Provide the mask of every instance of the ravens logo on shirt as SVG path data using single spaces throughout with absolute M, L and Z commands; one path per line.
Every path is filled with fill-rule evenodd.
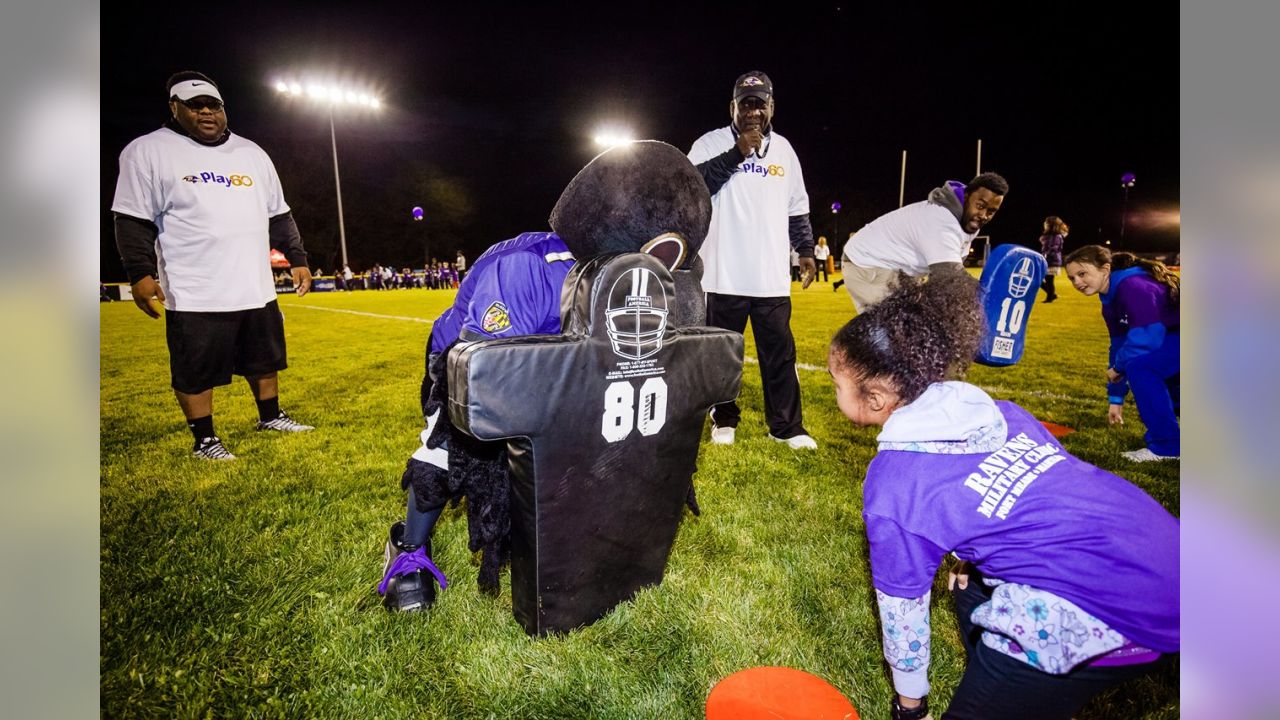
M 482 328 L 486 333 L 493 334 L 498 334 L 510 329 L 511 325 L 508 309 L 501 301 L 494 301 L 485 311 L 482 322 Z

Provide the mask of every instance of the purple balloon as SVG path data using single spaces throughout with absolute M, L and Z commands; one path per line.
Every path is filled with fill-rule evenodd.
M 414 207 L 412 210 L 412 214 L 415 221 L 420 221 L 424 219 L 424 213 L 423 208 L 419 207 Z
M 1136 177 L 1134 173 L 1125 173 L 1121 179 L 1122 186 L 1127 187 L 1132 187 L 1135 183 Z
M 831 207 L 833 213 L 838 213 L 842 206 L 840 202 L 834 202 Z

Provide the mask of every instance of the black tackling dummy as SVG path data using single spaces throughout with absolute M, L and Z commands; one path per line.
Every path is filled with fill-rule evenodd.
M 674 285 L 654 282 L 664 289 L 671 328 L 701 324 L 704 316 L 697 251 L 706 235 L 711 209 L 705 182 L 680 151 L 664 143 L 648 141 L 615 148 L 595 158 L 571 181 L 554 208 L 550 221 L 553 232 L 527 233 L 495 245 L 477 259 L 461 288 L 454 306 L 435 322 L 428 348 L 422 399 L 426 428 L 422 433 L 423 444 L 408 462 L 401 484 L 409 491 L 407 520 L 392 527 L 381 591 L 390 610 L 421 610 L 434 601 L 436 580 L 444 587 L 444 577 L 430 561 L 430 532 L 445 503 L 466 496 L 471 550 L 484 552 L 478 581 L 483 590 L 497 592 L 499 568 L 510 552 L 511 527 L 510 494 L 512 480 L 506 442 L 480 442 L 459 431 L 449 421 L 450 383 L 444 381 L 446 352 L 454 343 L 560 333 L 561 288 L 574 263 L 606 254 L 642 251 L 658 259 L 657 269 L 668 284 L 667 268 L 674 268 Z M 492 388 L 469 384 L 468 393 L 478 404 L 511 395 L 513 384 L 491 377 Z M 547 386 L 519 389 L 521 397 L 541 398 L 573 391 L 573 387 Z M 738 336 L 736 357 L 727 361 L 735 395 L 741 365 L 741 340 Z M 683 481 L 691 500 L 692 457 Z M 566 318 L 574 310 L 566 294 Z M 694 431 L 694 449 L 701 431 L 700 424 Z

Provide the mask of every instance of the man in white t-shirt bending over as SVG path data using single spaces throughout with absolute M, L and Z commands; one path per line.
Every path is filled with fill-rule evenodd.
M 842 260 L 843 280 L 859 313 L 879 302 L 888 294 L 895 277 L 901 271 L 912 277 L 921 277 L 935 272 L 961 270 L 973 240 L 979 232 L 995 215 L 1008 191 L 1008 184 L 999 174 L 989 172 L 978 175 L 967 185 L 952 180 L 930 192 L 928 199 L 905 206 L 881 216 L 851 236 L 844 249 Z
M 705 267 L 701 285 L 707 294 L 707 324 L 742 333 L 749 319 L 753 328 L 763 386 L 765 413 L 771 437 L 796 449 L 816 449 L 816 443 L 803 427 L 799 381 L 795 370 L 796 350 L 790 326 L 791 302 L 790 251 L 798 251 L 802 284 L 807 288 L 815 276 L 812 230 L 809 219 L 809 201 L 798 159 L 790 143 L 771 128 L 774 109 L 772 83 L 766 74 L 752 70 L 735 81 L 730 107 L 731 125 L 707 133 L 696 141 L 688 155 L 705 179 L 712 196 L 713 213 L 707 237 L 699 253 Z M 712 443 L 733 444 L 740 415 L 738 405 L 732 401 L 712 408 Z
M 164 126 L 131 142 L 120 155 L 120 171 L 113 206 L 116 240 L 137 306 L 153 319 L 160 316 L 155 303 L 164 304 L 172 386 L 193 436 L 195 457 L 213 460 L 234 460 L 214 431 L 212 413 L 212 388 L 229 384 L 234 373 L 245 377 L 258 404 L 258 430 L 296 432 L 314 429 L 293 420 L 279 408 L 277 372 L 287 367 L 283 325 L 269 265 L 269 250 L 276 247 L 288 258 L 297 294 L 306 294 L 312 279 L 302 242 L 271 160 L 258 145 L 229 131 L 222 97 L 216 84 L 204 74 L 188 71 L 172 75 L 167 84 L 171 117 Z

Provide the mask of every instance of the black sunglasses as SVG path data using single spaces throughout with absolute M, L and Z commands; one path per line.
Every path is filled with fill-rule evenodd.
M 215 112 L 222 110 L 225 104 L 220 100 L 213 98 L 194 98 L 187 100 L 179 99 L 175 97 L 176 100 L 192 111 L 197 111 L 207 108 Z

